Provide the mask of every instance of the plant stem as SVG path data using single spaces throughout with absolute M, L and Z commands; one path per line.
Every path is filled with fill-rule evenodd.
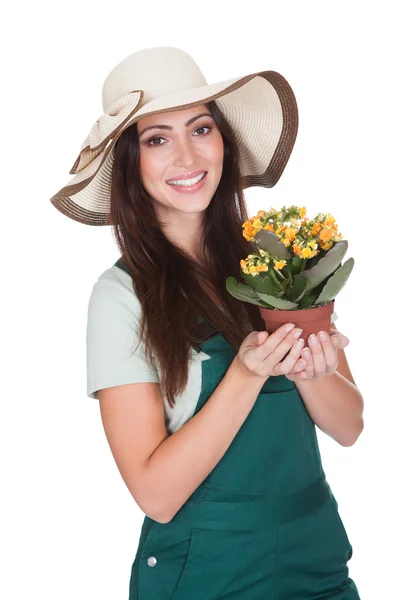
M 305 259 L 302 259 L 301 267 L 300 268 L 300 272 L 303 272 L 305 269 L 307 261 L 306 257 Z
M 270 272 L 271 277 L 274 281 L 280 290 L 283 290 L 284 288 L 280 283 L 277 278 L 273 268 L 272 266 L 269 270 Z

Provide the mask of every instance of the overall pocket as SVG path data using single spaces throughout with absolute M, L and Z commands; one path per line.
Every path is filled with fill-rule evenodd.
M 178 525 L 173 522 L 165 523 L 154 522 L 144 543 L 140 558 L 138 590 L 140 599 L 156 598 L 162 600 L 175 600 L 180 590 L 184 586 L 189 573 L 196 538 L 194 529 L 189 526 Z
M 258 529 L 247 530 L 217 529 L 194 527 L 192 531 L 192 540 L 187 561 L 181 578 L 170 600 L 215 600 L 219 598 L 271 598 L 274 594 L 274 578 L 276 546 L 277 542 L 276 527 L 262 530 Z
M 282 597 L 293 598 L 304 600 L 311 598 L 359 598 L 354 588 L 354 583 L 349 577 L 348 561 L 351 556 L 351 547 L 348 537 L 333 499 L 329 497 L 322 507 L 312 511 L 306 516 L 279 527 L 279 546 L 277 568 L 277 588 Z

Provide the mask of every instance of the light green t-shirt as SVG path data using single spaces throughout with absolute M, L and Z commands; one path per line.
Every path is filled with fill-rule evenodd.
M 159 383 L 159 370 L 154 370 L 146 360 L 144 350 L 144 340 L 138 346 L 138 337 L 141 312 L 141 306 L 133 289 L 130 275 L 118 267 L 114 265 L 101 274 L 98 280 L 93 286 L 88 305 L 86 338 L 87 360 L 87 396 L 96 399 L 98 389 L 136 382 L 152 382 Z M 203 351 L 198 352 L 192 347 L 189 365 L 188 383 L 182 394 L 176 398 L 175 408 L 171 408 L 166 399 L 163 398 L 165 422 L 168 433 L 173 433 L 193 415 L 202 388 L 202 361 L 212 358 Z M 336 320 L 337 316 L 334 311 L 330 321 Z

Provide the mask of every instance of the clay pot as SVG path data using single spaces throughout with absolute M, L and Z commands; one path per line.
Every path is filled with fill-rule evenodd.
M 270 334 L 276 331 L 282 325 L 286 323 L 293 323 L 298 327 L 302 328 L 303 331 L 300 337 L 304 339 L 304 347 L 308 347 L 308 336 L 312 333 L 318 334 L 319 331 L 326 331 L 330 336 L 331 320 L 331 316 L 334 310 L 334 299 L 329 303 L 318 307 L 296 310 L 268 309 L 270 308 L 259 307 L 261 315 L 265 323 L 265 328 Z

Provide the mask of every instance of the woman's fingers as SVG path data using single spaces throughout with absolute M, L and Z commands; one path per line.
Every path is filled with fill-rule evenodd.
M 302 350 L 304 346 L 304 339 L 300 337 L 294 344 L 290 350 L 289 354 L 279 363 L 276 366 L 277 374 L 287 374 L 291 372 L 297 363 L 298 371 L 302 369 L 298 363 L 299 359 L 300 359 Z
M 331 340 L 332 346 L 336 349 L 343 349 L 348 346 L 349 342 L 349 338 L 339 332 L 337 329 L 331 328 L 330 330 Z
M 309 346 L 311 350 L 314 364 L 314 376 L 316 379 L 321 378 L 328 374 L 332 374 L 335 370 L 337 366 L 337 350 L 333 347 L 329 333 L 323 332 L 319 332 L 318 335 L 312 334 L 308 337 Z
M 324 352 L 319 339 L 317 335 L 311 334 L 308 339 L 308 343 L 312 353 L 314 365 L 314 377 L 319 378 L 326 374 L 326 365 Z
M 302 329 L 294 327 L 289 333 L 284 328 L 281 332 L 279 329 L 269 336 L 269 338 L 259 347 L 264 354 L 264 360 L 267 360 L 275 366 L 287 353 L 292 347 L 302 333 Z
M 303 348 L 300 359 L 295 364 L 289 374 L 285 374 L 290 380 L 294 381 L 308 379 L 318 379 L 334 373 L 338 364 L 337 350 L 346 347 L 349 343 L 349 339 L 335 329 L 331 328 L 330 335 L 323 332 L 318 332 L 318 335 L 310 335 L 308 338 L 308 347 Z M 306 361 L 306 366 L 302 367 L 302 360 Z
M 322 350 L 324 355 L 325 365 L 325 373 L 330 375 L 336 370 L 338 362 L 337 356 L 337 352 L 338 346 L 334 347 L 332 343 L 332 339 L 330 335 L 325 332 L 319 332 L 319 338 Z
M 314 364 L 313 354 L 309 347 L 307 347 L 303 349 L 302 356 L 305 360 L 306 362 L 306 366 L 304 370 L 306 379 L 311 379 L 313 378 L 315 373 Z

